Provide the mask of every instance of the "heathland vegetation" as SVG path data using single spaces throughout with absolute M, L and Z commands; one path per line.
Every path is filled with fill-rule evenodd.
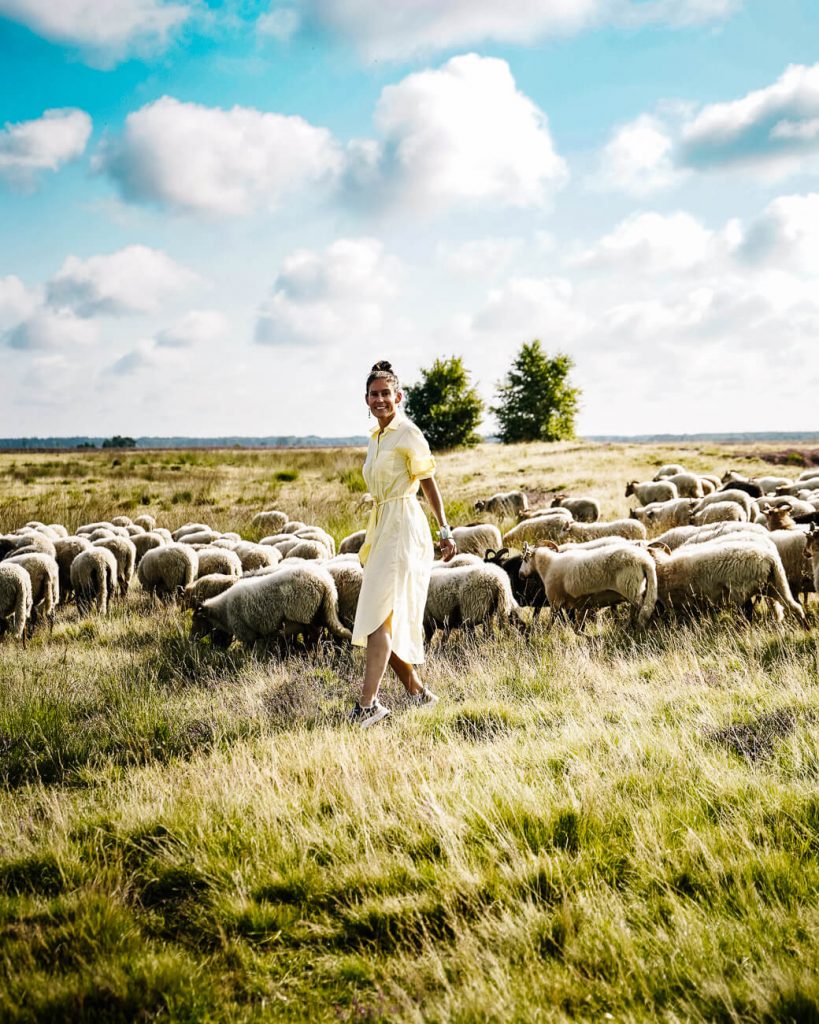
M 235 646 L 226 651 L 188 639 L 189 612 L 152 605 L 137 587 L 104 618 L 61 610 L 52 634 L 42 627 L 24 649 L 8 639 L 0 647 L 0 1016 L 2 1021 L 650 1021 L 816 1021 L 819 1015 L 818 603 L 813 596 L 805 627 L 758 616 L 748 625 L 725 613 L 684 624 L 661 623 L 636 634 L 616 615 L 578 634 L 562 624 L 433 642 L 424 676 L 442 700 L 434 709 L 405 709 L 393 683 L 384 698 L 396 709 L 390 724 L 362 733 L 344 725 L 361 668 L 360 654 L 329 649 L 285 658 Z M 277 506 L 340 537 L 363 525 L 361 451 L 138 451 L 0 455 L 0 533 L 34 519 L 68 526 L 146 510 L 171 528 L 191 519 L 254 537 L 253 513 Z M 596 495 L 607 519 L 625 514 L 624 481 L 650 478 L 662 462 L 680 462 L 697 471 L 765 471 L 760 447 L 562 444 L 478 447 L 440 457 L 439 475 L 451 523 L 469 522 L 474 499 L 520 486 L 536 499 L 556 490 Z

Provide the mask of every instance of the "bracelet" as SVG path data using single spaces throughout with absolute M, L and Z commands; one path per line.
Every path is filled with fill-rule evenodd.
M 450 526 L 445 523 L 440 525 L 439 532 L 438 536 L 440 541 L 450 540 L 452 536 L 452 532 Z

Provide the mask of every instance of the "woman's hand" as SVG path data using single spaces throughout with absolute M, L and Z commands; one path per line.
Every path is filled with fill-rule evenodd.
M 442 561 L 447 562 L 451 560 L 457 552 L 457 547 L 455 541 L 451 538 L 439 541 L 442 558 Z

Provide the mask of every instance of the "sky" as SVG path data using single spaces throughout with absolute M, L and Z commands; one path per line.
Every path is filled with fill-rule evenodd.
M 363 384 L 372 362 L 389 358 L 407 385 L 437 358 L 460 355 L 488 405 L 521 345 L 538 337 L 548 353 L 569 353 L 580 397 L 579 435 L 816 430 L 819 347 L 819 5 L 810 0 L 306 0 L 0 0 L 0 436 L 363 434 L 368 427 Z

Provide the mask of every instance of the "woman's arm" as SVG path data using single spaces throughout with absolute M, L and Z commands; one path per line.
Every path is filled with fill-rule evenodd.
M 443 499 L 434 476 L 420 479 L 420 486 L 435 515 L 440 527 L 447 524 L 443 503 Z M 454 541 L 450 538 L 440 542 L 443 561 L 448 561 L 453 557 L 457 549 Z

